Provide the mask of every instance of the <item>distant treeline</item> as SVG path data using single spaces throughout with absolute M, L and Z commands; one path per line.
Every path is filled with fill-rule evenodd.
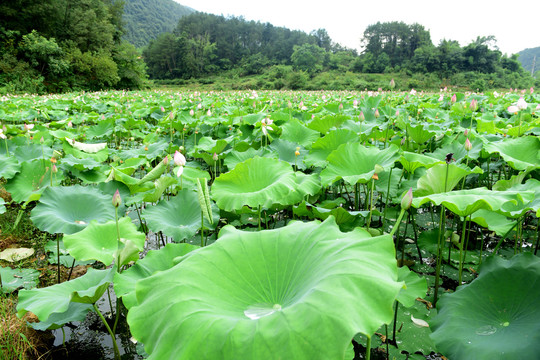
M 524 88 L 534 85 L 534 80 L 521 66 L 516 55 L 508 56 L 502 54 L 496 47 L 496 39 L 492 36 L 480 37 L 462 48 L 457 41 L 442 40 L 437 47 L 432 43 L 430 33 L 422 25 L 399 22 L 375 23 L 366 29 L 361 40 L 365 50 L 361 54 L 335 43 L 324 29 L 315 30 L 309 34 L 302 32 L 236 17 L 226 17 L 203 13 L 194 13 L 180 19 L 176 28 L 172 33 L 165 33 L 149 43 L 143 52 L 150 77 L 154 79 L 181 79 L 198 78 L 233 71 L 241 76 L 259 74 L 278 71 L 301 72 L 310 77 L 326 71 L 334 71 L 358 73 L 403 73 L 411 77 L 414 73 L 434 74 L 440 79 L 447 79 L 466 72 L 460 79 L 466 78 L 475 84 L 469 84 L 476 89 L 514 87 Z
M 146 79 L 145 65 L 140 53 L 132 44 L 122 40 L 123 30 L 123 0 L 12 0 L 0 2 L 0 93 L 29 92 L 33 93 L 58 92 L 77 90 L 96 90 L 113 88 L 124 89 L 142 88 Z

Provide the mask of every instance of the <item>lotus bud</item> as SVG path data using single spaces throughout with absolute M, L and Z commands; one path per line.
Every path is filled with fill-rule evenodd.
M 44 142 L 44 140 L 43 135 L 40 139 L 40 144 L 43 144 Z
M 186 160 L 184 156 L 181 152 L 177 151 L 176 151 L 174 155 L 174 162 L 176 166 L 185 166 L 186 162 Z
M 212 159 L 213 157 L 213 161 L 217 161 L 218 160 L 218 156 L 217 153 L 214 152 Z
M 211 116 L 212 114 L 210 109 L 208 109 L 207 114 L 207 116 Z
M 162 111 L 160 112 L 165 112 L 165 110 L 163 106 L 161 106 L 160 110 Z
M 363 112 L 364 111 L 361 111 L 358 117 L 360 121 L 364 121 L 365 120 L 365 116 Z
M 356 108 L 358 107 L 358 100 L 355 99 L 353 102 L 353 107 Z
M 343 109 L 343 105 L 341 102 L 338 107 L 339 110 L 342 110 Z
M 68 128 L 72 128 L 73 126 L 72 122 L 70 121 L 68 121 L 67 126 Z
M 473 99 L 470 104 L 470 108 L 472 111 L 476 111 L 476 110 L 478 106 L 477 100 L 475 99 Z
M 162 161 L 164 165 L 168 165 L 169 160 L 168 156 L 165 156 Z
M 454 95 L 451 97 L 451 103 L 456 103 L 457 99 L 457 98 L 456 94 L 452 94 Z
M 465 129 L 464 134 L 467 138 L 468 135 L 468 131 L 469 133 L 468 129 Z
M 467 138 L 465 142 L 465 145 L 464 146 L 466 151 L 468 152 L 472 149 L 472 145 L 468 138 Z
M 202 103 L 199 103 L 197 106 L 198 111 L 199 110 L 202 109 Z
M 32 128 L 33 130 L 34 124 L 24 124 L 24 129 L 27 131 L 31 130 Z
M 412 186 L 404 195 L 401 201 L 401 209 L 404 210 L 408 210 L 410 207 L 412 203 L 413 199 Z
M 534 93 L 534 89 L 532 86 L 530 89 L 530 94 L 533 94 Z
M 185 150 L 184 146 L 180 146 L 179 149 L 179 150 L 182 154 Z
M 170 112 L 169 117 L 170 120 L 173 120 L 174 116 L 173 112 Z
M 117 208 L 121 205 L 122 200 L 118 189 L 117 189 L 113 196 L 112 201 L 113 206 Z
M 193 118 L 194 114 L 194 110 L 192 108 L 189 113 L 191 117 L 192 116 Z
M 395 87 L 395 82 L 393 78 L 392 78 L 389 84 L 389 87 L 392 89 L 396 88 Z
M 58 170 L 55 164 L 53 164 L 52 167 L 51 171 L 53 172 L 51 173 L 57 173 L 58 171 Z
M 380 113 L 379 113 L 378 109 L 376 109 L 374 114 L 376 118 L 380 117 Z

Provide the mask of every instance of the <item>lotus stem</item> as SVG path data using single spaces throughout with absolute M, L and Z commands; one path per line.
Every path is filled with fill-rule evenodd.
M 406 211 L 402 208 L 397 220 L 390 234 L 390 236 L 393 236 L 396 231 L 398 230 L 403 216 L 405 212 Z
M 396 344 L 396 339 L 397 321 L 397 317 L 399 305 L 399 301 L 395 301 L 394 317 L 393 322 L 393 326 L 392 343 L 395 344 Z
M 67 281 L 69 281 L 71 277 L 73 270 L 73 269 L 75 265 L 76 260 L 74 258 L 71 266 L 70 269 L 70 270 Z
M 439 226 L 439 233 L 437 247 L 437 260 L 436 267 L 434 297 L 433 305 L 435 308 L 438 298 L 438 291 L 440 279 L 440 270 L 442 262 L 442 248 L 444 244 L 444 233 L 445 223 L 444 225 L 445 217 L 445 206 L 441 205 L 440 213 Z M 446 192 L 447 188 L 449 168 L 449 162 L 447 162 L 446 171 L 444 191 Z
M 61 326 L 62 334 L 63 335 L 62 338 L 62 346 L 65 347 L 65 333 L 64 326 Z
M 202 210 L 201 211 L 201 248 L 204 247 L 204 214 Z
M 423 262 L 421 251 L 418 244 L 418 237 L 416 225 L 413 213 L 409 211 L 409 216 L 410 214 L 413 226 L 413 229 L 415 244 L 418 254 L 420 263 L 422 266 Z
M 536 231 L 537 235 L 537 239 L 535 248 L 534 255 L 536 256 L 538 251 L 540 240 L 540 234 L 539 230 L 540 224 L 540 218 L 538 218 L 537 221 L 537 227 Z
M 367 223 L 367 228 L 369 229 L 371 221 L 372 214 L 373 208 L 373 195 L 375 184 L 375 179 L 372 179 L 371 189 L 370 193 L 369 212 Z
M 93 307 L 96 312 L 104 324 L 112 339 L 114 350 L 115 356 L 115 360 L 120 360 L 120 354 L 116 340 L 114 333 L 111 329 L 106 320 L 100 311 L 96 303 L 92 303 Z
M 464 217 L 462 225 L 462 230 L 460 242 L 460 261 L 459 268 L 458 281 L 458 285 L 462 285 L 462 276 L 463 264 L 464 260 L 463 255 L 465 243 L 466 223 L 467 225 L 466 217 Z
M 261 228 L 261 207 L 259 204 L 258 209 L 258 229 L 260 232 Z
M 118 208 L 119 207 L 115 206 L 115 216 L 117 235 L 117 245 L 119 249 L 121 242 L 120 232 L 119 230 L 118 213 Z M 121 272 L 120 257 L 119 253 L 116 260 L 117 264 L 117 272 L 119 273 Z
M 383 213 L 382 225 L 382 229 L 384 232 L 384 227 L 386 220 L 386 214 L 388 205 L 390 190 L 391 177 L 393 168 L 390 168 L 387 190 L 385 203 L 384 207 L 385 206 Z
M 493 250 L 493 254 L 496 254 L 499 248 L 503 242 L 510 233 L 512 231 L 513 231 L 518 224 L 519 221 L 516 221 L 516 222 L 501 238 Z
M 57 283 L 60 284 L 60 255 L 59 242 L 59 238 L 60 234 L 57 234 L 56 238 L 57 248 Z
M 366 349 L 366 354 L 365 358 L 366 360 L 370 360 L 371 350 L 371 336 L 367 336 Z

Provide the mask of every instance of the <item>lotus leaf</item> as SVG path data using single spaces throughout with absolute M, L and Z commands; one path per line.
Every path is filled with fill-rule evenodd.
M 35 251 L 33 248 L 8 248 L 0 252 L 0 260 L 4 260 L 10 262 L 16 262 L 27 258 L 33 255 Z
M 389 147 L 383 150 L 373 147 L 366 147 L 359 143 L 347 143 L 340 146 L 327 157 L 328 165 L 321 173 L 321 181 L 323 185 L 330 185 L 340 179 L 351 185 L 358 183 L 365 183 L 370 181 L 375 171 L 375 165 L 380 165 L 387 171 L 393 166 L 395 161 L 399 158 L 398 152 L 399 148 L 393 144 Z
M 486 142 L 485 147 L 486 150 L 491 153 L 498 152 L 511 167 L 517 170 L 525 170 L 530 167 L 535 168 L 540 168 L 540 139 L 535 136 L 526 136 L 522 137 L 514 138 L 498 142 Z
M 427 287 L 427 283 L 425 278 L 418 275 L 406 267 L 399 267 L 398 270 L 398 281 L 404 282 L 404 284 L 398 295 L 397 299 L 400 303 L 406 307 L 412 307 L 415 303 L 416 298 L 422 298 L 426 295 Z
M 157 205 L 147 208 L 143 211 L 142 216 L 146 221 L 149 229 L 155 232 L 162 231 L 165 235 L 173 237 L 175 241 L 179 242 L 193 236 L 201 227 L 201 209 L 198 198 L 197 192 L 186 188 L 179 191 L 175 197 L 165 200 L 160 201 Z M 204 223 L 205 228 L 210 229 L 214 229 L 219 219 L 219 209 L 214 205 L 212 206 L 213 224 L 212 226 L 205 218 Z
M 41 194 L 50 185 L 51 179 L 51 166 L 44 163 L 41 159 L 37 159 L 30 162 L 24 162 L 21 166 L 21 171 L 6 183 L 5 188 L 11 195 L 13 200 L 18 203 L 35 200 L 38 200 Z M 53 175 L 53 186 L 59 185 L 63 177 L 60 171 L 59 173 Z
M 506 203 L 511 203 L 517 205 L 521 205 L 529 203 L 535 197 L 532 191 L 525 192 L 511 191 L 493 191 L 485 188 L 472 189 L 453 191 L 428 195 L 423 197 L 414 198 L 412 205 L 417 208 L 430 201 L 437 205 L 443 205 L 449 210 L 457 215 L 464 217 L 472 214 L 478 210 L 485 209 L 494 211 L 502 209 Z
M 21 166 L 19 162 L 16 157 L 10 156 L 8 156 L 4 154 L 0 154 L 0 164 L 3 164 L 0 168 L 0 178 L 4 178 L 4 179 L 8 180 L 14 177 L 17 172 L 19 172 Z
M 120 262 L 120 266 L 128 262 L 139 260 L 138 252 L 143 250 L 146 238 L 145 234 L 138 232 L 136 227 L 129 217 L 124 217 L 118 220 L 118 229 L 120 237 L 120 242 L 119 244 L 116 221 L 110 221 L 101 224 L 96 221 L 92 221 L 86 228 L 76 233 L 64 236 L 64 245 L 67 250 L 75 259 L 84 261 L 89 260 L 98 260 L 108 266 L 118 257 L 125 260 Z
M 220 209 L 228 211 L 239 210 L 245 205 L 255 208 L 259 207 L 268 208 L 276 203 L 284 205 L 289 205 L 285 199 L 290 192 L 296 191 L 296 178 L 293 169 L 288 163 L 275 159 L 260 157 L 255 157 L 237 165 L 234 169 L 227 173 L 221 174 L 214 182 L 211 191 L 213 197 Z
M 444 294 L 437 304 L 438 314 L 430 323 L 433 332 L 431 336 L 440 352 L 451 359 L 534 359 L 540 352 L 540 306 L 540 259 L 530 253 L 524 253 L 507 260 L 495 256 L 487 259 L 480 268 L 479 276 L 469 284 L 461 286 L 452 294 Z
M 101 297 L 106 290 L 109 284 L 113 279 L 114 269 L 100 270 L 89 268 L 87 273 L 79 278 L 43 288 L 19 291 L 19 301 L 17 306 L 18 316 L 23 316 L 26 312 L 30 311 L 36 315 L 40 321 L 47 321 L 52 314 L 59 313 L 63 313 L 68 310 L 71 302 L 75 302 L 87 304 L 93 304 Z
M 443 160 L 436 158 L 420 154 L 409 152 L 403 152 L 401 156 L 400 161 L 404 168 L 407 172 L 412 173 L 418 168 L 422 167 L 429 168 L 437 164 L 443 163 Z
M 9 267 L 0 267 L 0 278 L 1 282 L 0 293 L 9 293 L 14 291 L 20 288 L 30 289 L 38 285 L 39 278 L 40 272 L 33 269 L 13 269 Z
M 31 211 L 31 219 L 37 228 L 52 234 L 56 233 L 73 234 L 83 229 L 93 220 L 100 222 L 114 219 L 115 215 L 114 208 L 111 202 L 112 196 L 107 196 L 95 188 L 76 185 L 74 186 L 64 187 L 64 186 L 48 188 L 43 194 L 38 205 Z
M 304 161 L 306 165 L 320 167 L 324 167 L 327 163 L 327 158 L 330 153 L 335 150 L 341 145 L 351 142 L 356 142 L 359 140 L 359 136 L 353 131 L 345 129 L 338 129 L 330 132 L 325 136 L 316 140 L 311 147 L 310 153 L 305 156 Z
M 287 140 L 294 143 L 297 143 L 307 148 L 310 148 L 311 144 L 315 141 L 320 137 L 320 133 L 318 131 L 310 129 L 303 125 L 298 119 L 293 119 L 282 126 L 283 131 L 281 137 L 281 139 Z
M 53 313 L 48 317 L 46 321 L 35 322 L 33 323 L 28 323 L 29 326 L 36 330 L 42 330 L 40 331 L 59 329 L 67 323 L 75 321 L 83 321 L 86 317 L 88 312 L 93 311 L 93 306 L 90 304 L 71 302 L 68 308 L 65 312 L 57 313 Z
M 272 358 L 295 359 L 343 359 L 355 333 L 372 334 L 381 324 L 390 322 L 393 313 L 392 304 L 403 284 L 396 281 L 397 271 L 391 236 L 368 237 L 362 232 L 341 233 L 331 217 L 322 224 L 317 222 L 293 222 L 279 229 L 251 232 L 237 230 L 230 226 L 223 228 L 217 241 L 211 245 L 193 252 L 177 265 L 166 271 L 158 272 L 136 284 L 137 305 L 129 309 L 128 320 L 133 336 L 144 344 L 150 359 L 267 359 Z
M 476 167 L 472 170 L 462 164 L 458 165 L 454 164 L 437 164 L 427 170 L 425 174 L 420 177 L 417 184 L 417 189 L 414 193 L 414 197 L 419 197 L 439 193 L 444 193 L 452 190 L 460 181 L 463 177 L 472 174 L 480 174 L 484 172 L 480 168 Z M 447 170 L 448 172 L 448 177 L 446 178 Z M 445 181 L 446 183 L 446 189 L 445 186 Z

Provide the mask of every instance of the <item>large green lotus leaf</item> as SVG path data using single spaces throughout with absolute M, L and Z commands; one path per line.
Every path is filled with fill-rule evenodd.
M 418 168 L 422 167 L 429 168 L 435 165 L 444 163 L 444 161 L 436 158 L 416 153 L 408 152 L 403 152 L 401 156 L 400 161 L 404 168 L 407 172 L 412 173 Z
M 227 173 L 221 174 L 214 182 L 211 189 L 212 195 L 219 208 L 226 211 L 239 210 L 245 205 L 255 208 L 259 207 L 268 208 L 274 204 L 289 205 L 286 200 L 287 195 L 296 189 L 296 178 L 293 170 L 290 164 L 276 159 L 260 157 L 255 157 L 237 165 L 234 169 Z
M 536 359 L 540 351 L 540 301 L 540 259 L 530 253 L 524 253 L 515 256 L 509 260 L 494 256 L 487 259 L 480 268 L 479 275 L 471 284 L 460 286 L 453 294 L 444 294 L 437 304 L 438 314 L 430 323 L 433 332 L 431 336 L 441 353 L 451 359 Z
M 152 142 L 147 146 L 143 146 L 137 149 L 126 150 L 122 151 L 118 154 L 120 158 L 125 159 L 144 157 L 149 160 L 153 160 L 159 156 L 163 156 L 165 151 L 171 145 L 165 141 L 159 141 L 157 142 Z
M 15 156 L 8 156 L 5 154 L 0 154 L 0 164 L 3 164 L 0 168 L 0 178 L 4 178 L 6 180 L 13 178 L 17 172 L 19 172 L 21 165 Z
M 145 219 L 149 229 L 155 232 L 162 231 L 165 235 L 173 237 L 177 242 L 187 239 L 196 234 L 201 228 L 201 209 L 198 198 L 197 192 L 184 188 L 178 192 L 176 196 L 167 200 L 160 201 L 157 205 L 146 208 L 141 215 Z M 219 220 L 219 210 L 216 206 L 212 206 L 213 220 L 213 224 L 210 224 L 204 217 L 204 226 L 208 229 L 214 229 Z
M 112 196 L 107 196 L 95 188 L 76 185 L 67 187 L 62 186 L 49 188 L 42 195 L 39 204 L 31 211 L 31 219 L 36 227 L 41 230 L 52 234 L 57 233 L 72 234 L 82 230 L 93 220 L 100 222 L 104 222 L 115 218 L 114 206 L 112 204 Z
M 30 289 L 38 285 L 39 278 L 40 272 L 33 269 L 28 269 L 24 268 L 18 269 L 13 269 L 9 267 L 0 267 L 0 271 L 1 289 L 0 293 L 9 293 L 14 291 L 20 288 Z
M 59 263 L 69 269 L 72 265 L 76 266 L 83 265 L 88 265 L 94 262 L 93 260 L 87 261 L 78 261 L 71 256 L 65 248 L 63 240 L 54 241 L 56 240 L 50 240 L 45 244 L 44 249 L 48 257 L 47 261 L 51 264 L 58 264 L 58 260 L 61 262 Z M 58 256 L 58 249 L 60 252 L 60 256 Z
M 425 174 L 418 179 L 417 185 L 417 189 L 414 193 L 414 195 L 419 197 L 439 193 L 444 193 L 453 189 L 460 181 L 463 177 L 472 174 L 480 174 L 484 172 L 480 168 L 476 167 L 472 170 L 463 164 L 458 165 L 454 164 L 436 164 L 427 170 Z M 446 179 L 447 169 L 448 165 L 448 176 Z M 446 183 L 446 189 L 445 186 L 445 181 Z
M 109 284 L 113 280 L 114 268 L 103 270 L 97 270 L 90 268 L 86 274 L 78 278 L 58 284 L 43 288 L 19 291 L 18 298 L 19 300 L 17 308 L 19 318 L 29 311 L 35 314 L 40 321 L 47 321 L 50 316 L 55 313 L 62 313 L 68 310 L 70 302 L 75 302 L 87 304 L 93 304 L 101 297 L 106 290 Z
M 200 247 L 194 245 L 183 243 L 182 244 L 168 243 L 166 246 L 158 250 L 151 250 L 144 258 L 140 260 L 134 265 L 121 273 L 116 273 L 114 279 L 114 289 L 117 297 L 121 297 L 125 306 L 129 309 L 137 304 L 135 293 L 135 286 L 136 282 L 150 276 L 158 271 L 162 271 L 170 269 L 178 263 L 176 259 Z
M 101 162 L 99 162 L 92 158 L 87 158 L 81 159 L 77 158 L 70 154 L 62 158 L 62 163 L 63 165 L 67 165 L 74 168 L 78 170 L 89 170 L 101 167 L 104 164 Z
M 132 307 L 128 314 L 128 320 L 133 336 L 144 344 L 151 359 L 343 359 L 354 335 L 359 332 L 371 335 L 381 324 L 390 322 L 393 314 L 392 304 L 403 284 L 398 282 L 393 242 L 391 236 L 367 237 L 361 232 L 341 233 L 332 218 L 321 224 L 317 222 L 294 222 L 280 229 L 251 232 L 237 230 L 230 226 L 223 228 L 217 241 L 211 245 L 191 253 L 176 266 L 136 283 L 137 306 Z
M 321 183 L 324 185 L 329 185 L 341 179 L 351 185 L 358 183 L 365 183 L 370 181 L 375 171 L 375 165 L 380 165 L 387 171 L 393 166 L 395 161 L 399 158 L 398 152 L 399 148 L 393 144 L 389 147 L 383 150 L 373 147 L 366 147 L 359 143 L 347 143 L 340 146 L 327 157 L 328 165 L 321 173 Z
M 516 191 L 495 191 L 484 188 L 471 189 L 452 191 L 444 193 L 439 193 L 413 199 L 412 205 L 417 208 L 430 201 L 436 205 L 443 205 L 449 210 L 455 214 L 462 217 L 468 216 L 481 209 L 485 209 L 493 211 L 500 210 L 505 204 L 509 202 L 516 205 L 521 205 L 526 204 L 534 199 L 534 193 L 531 191 L 520 192 Z
M 318 131 L 310 129 L 302 124 L 296 119 L 292 119 L 284 124 L 281 128 L 282 128 L 282 134 L 280 138 L 295 143 L 297 143 L 309 149 L 312 143 L 316 141 L 320 137 L 320 133 Z
M 408 124 L 407 125 L 407 135 L 412 138 L 412 140 L 418 144 L 422 144 L 424 143 L 433 137 L 436 133 L 429 130 L 425 128 L 423 124 L 417 124 L 416 126 L 412 126 Z
M 48 317 L 46 321 L 42 321 L 33 323 L 28 323 L 28 327 L 29 326 L 36 330 L 42 330 L 40 331 L 59 329 L 67 323 L 75 321 L 82 321 L 86 319 L 87 313 L 93 310 L 93 306 L 90 304 L 80 303 L 74 302 L 70 302 L 68 308 L 65 312 L 57 313 L 53 313 Z
M 5 184 L 5 188 L 11 195 L 13 200 L 18 203 L 35 200 L 38 200 L 40 196 L 46 188 L 50 186 L 51 178 L 51 165 L 44 163 L 41 159 L 37 159 L 30 162 L 24 162 L 21 166 L 21 171 L 17 174 Z M 62 172 L 58 172 L 57 174 L 53 174 L 53 186 L 58 186 L 63 178 Z
M 19 144 L 15 149 L 14 154 L 17 159 L 22 163 L 25 162 L 29 162 L 35 159 L 39 159 L 41 160 L 45 159 L 47 161 L 51 158 L 53 151 L 50 147 L 44 147 L 38 144 L 34 144 L 24 145 Z
M 139 260 L 138 251 L 143 251 L 146 238 L 145 234 L 137 231 L 137 227 L 132 222 L 130 217 L 124 217 L 118 220 L 118 229 L 120 236 L 120 243 L 119 245 L 116 221 L 111 221 L 101 224 L 96 221 L 92 221 L 86 228 L 76 233 L 69 235 L 65 235 L 63 239 L 65 248 L 75 259 L 83 261 L 90 260 L 97 260 L 103 263 L 107 266 L 111 265 L 118 255 L 127 259 L 119 264 L 123 266 L 126 262 Z M 135 245 L 135 250 L 126 255 L 121 252 L 125 250 L 128 251 L 132 248 L 127 244 L 130 242 Z
M 516 223 L 505 216 L 496 212 L 484 209 L 480 209 L 472 214 L 470 220 L 474 222 L 483 227 L 495 232 L 497 235 L 502 236 L 512 229 Z
M 534 199 L 529 203 L 528 203 L 524 209 L 520 209 L 519 205 L 505 207 L 504 211 L 510 211 L 518 213 L 523 212 L 519 210 L 532 210 L 536 212 L 536 216 L 540 218 L 540 182 L 536 179 L 532 178 L 527 180 L 524 184 L 518 184 L 508 188 L 508 191 L 530 192 L 534 192 Z
M 398 281 L 405 282 L 397 297 L 397 301 L 406 307 L 411 307 L 414 305 L 417 298 L 422 298 L 426 295 L 427 289 L 427 283 L 425 278 L 417 275 L 414 271 L 410 271 L 406 266 L 398 268 Z
M 149 191 L 154 189 L 154 183 L 150 182 L 141 183 L 139 179 L 130 176 L 125 173 L 121 170 L 114 167 L 111 167 L 107 180 L 108 181 L 114 180 L 122 183 L 126 185 L 129 189 L 132 194 L 139 192 Z
M 304 158 L 304 163 L 309 166 L 322 167 L 326 166 L 328 157 L 332 151 L 336 150 L 340 145 L 353 142 L 359 142 L 359 136 L 353 131 L 345 129 L 338 129 L 330 132 L 325 136 L 316 140 L 312 145 L 310 152 Z
M 485 142 L 485 149 L 490 153 L 498 152 L 511 167 L 517 170 L 525 170 L 530 167 L 535 168 L 540 168 L 540 139 L 535 136 L 525 136 L 523 137 L 513 138 L 498 142 Z

